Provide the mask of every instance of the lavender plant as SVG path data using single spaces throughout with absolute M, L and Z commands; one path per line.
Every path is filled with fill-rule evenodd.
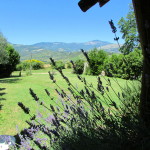
M 26 121 L 29 125 L 29 128 L 22 131 L 16 136 L 20 142 L 18 141 L 19 146 L 18 147 L 23 150 L 24 149 L 32 150 L 34 149 L 51 150 L 49 149 L 58 150 L 101 150 L 99 149 L 107 150 L 111 149 L 117 150 L 124 149 L 122 150 L 133 149 L 142 149 L 142 147 L 146 142 L 147 138 L 142 137 L 148 137 L 149 133 L 147 129 L 142 122 L 140 118 L 138 109 L 139 101 L 139 87 L 132 84 L 134 87 L 131 89 L 129 84 L 126 89 L 121 87 L 116 79 L 112 78 L 116 83 L 120 86 L 121 92 L 118 93 L 113 86 L 109 78 L 103 77 L 107 84 L 104 85 L 101 79 L 101 77 L 97 77 L 97 87 L 87 81 L 83 76 L 77 75 L 79 82 L 82 82 L 84 88 L 81 89 L 74 86 L 67 76 L 63 72 L 60 68 L 56 68 L 61 75 L 64 81 L 68 86 L 68 91 L 66 91 L 59 85 L 58 85 L 53 73 L 49 72 L 50 81 L 58 87 L 55 90 L 59 97 L 57 102 L 52 96 L 50 92 L 46 88 L 45 91 L 51 102 L 48 107 L 44 102 L 42 102 L 39 98 L 33 90 L 34 89 L 30 89 L 30 93 L 34 101 L 36 102 L 47 111 L 49 115 L 46 117 L 40 113 L 36 114 L 31 114 L 30 109 L 25 106 L 21 103 L 17 103 L 23 110 L 27 114 L 31 116 L 30 120 Z M 110 94 L 111 89 L 117 97 L 115 98 L 120 100 L 120 104 L 116 104 L 115 100 L 113 100 Z M 87 53 L 82 50 L 83 53 L 87 59 L 88 62 L 89 60 Z M 50 59 L 53 65 L 55 65 L 55 61 L 51 58 Z M 75 70 L 75 65 L 73 65 L 73 66 Z
M 140 45 L 137 49 L 134 45 L 134 40 L 131 39 L 134 37 L 134 36 L 131 38 L 129 38 L 129 34 L 128 32 L 128 39 L 123 46 L 120 46 L 119 41 L 119 37 L 117 37 L 116 32 L 117 32 L 117 28 L 115 26 L 112 19 L 111 21 L 110 19 L 109 23 L 113 33 L 115 34 L 115 36 L 114 40 L 117 41 L 118 47 L 119 45 L 119 51 L 124 55 L 118 54 L 120 55 L 112 55 L 111 59 L 105 64 L 106 74 L 109 76 L 120 77 L 124 79 L 131 79 L 131 80 L 140 78 L 141 76 L 142 71 L 142 67 L 143 63 L 142 64 L 143 57 L 140 49 Z M 126 27 L 123 25 L 124 23 L 123 21 L 122 28 L 122 32 L 126 35 L 128 31 L 126 31 Z M 132 26 L 135 30 L 136 27 L 132 25 Z M 115 68 L 116 65 L 119 65 L 116 69 Z M 132 13 L 132 18 L 134 15 L 132 11 Z M 112 62 L 115 61 L 115 63 Z M 120 21 L 121 22 L 122 18 Z M 132 34 L 130 33 L 131 34 L 130 37 Z
M 120 49 L 121 47 L 119 43 L 119 37 L 117 37 L 116 32 L 117 32 L 117 28 L 115 26 L 112 19 L 111 21 L 110 19 L 109 23 L 113 33 L 115 34 L 115 36 L 114 40 L 118 42 L 117 43 L 119 47 Z

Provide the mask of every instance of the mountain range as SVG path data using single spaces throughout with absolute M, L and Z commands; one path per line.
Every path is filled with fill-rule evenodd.
M 96 40 L 80 43 L 71 42 L 73 43 L 57 42 L 42 42 L 30 45 L 14 44 L 13 43 L 14 48 L 18 51 L 21 57 L 21 61 L 22 60 L 32 59 L 37 59 L 45 62 L 49 61 L 49 57 L 53 57 L 56 60 L 65 60 L 65 61 L 78 59 L 83 57 L 80 51 L 80 49 L 85 49 L 83 50 L 88 51 L 94 48 L 102 49 L 110 53 L 118 53 L 118 46 L 119 45 L 110 43 L 111 42 Z M 32 53 L 32 57 L 31 55 Z

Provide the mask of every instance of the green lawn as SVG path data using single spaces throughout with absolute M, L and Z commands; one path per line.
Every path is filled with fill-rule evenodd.
M 5 134 L 13 135 L 17 133 L 18 132 L 16 128 L 17 125 L 20 131 L 22 128 L 28 127 L 27 123 L 24 121 L 29 119 L 29 116 L 25 114 L 17 104 L 19 102 L 23 102 L 26 106 L 30 108 L 32 113 L 35 113 L 39 111 L 45 112 L 45 109 L 41 110 L 38 105 L 33 99 L 29 93 L 29 88 L 32 88 L 37 94 L 39 98 L 47 104 L 54 103 L 46 94 L 44 90 L 44 89 L 48 89 L 53 97 L 58 98 L 58 96 L 54 89 L 56 88 L 56 87 L 49 78 L 48 71 L 50 69 L 42 69 L 44 70 L 32 71 L 32 75 L 28 76 L 27 77 L 26 72 L 22 72 L 22 77 L 18 77 L 16 76 L 20 73 L 18 72 L 14 72 L 12 77 L 0 79 L 0 88 L 4 88 L 4 89 L 0 91 L 0 93 L 4 94 L 0 97 L 4 99 L 6 99 L 1 101 L 2 106 L 3 104 L 2 110 L 0 110 L 0 135 Z M 76 75 L 71 73 L 72 71 L 68 69 L 65 69 L 64 72 L 73 84 L 80 89 L 82 85 L 82 83 L 77 79 Z M 67 89 L 67 85 L 57 71 L 55 71 L 55 77 L 57 82 L 63 89 Z M 85 76 L 88 82 L 94 84 L 92 85 L 96 85 L 98 79 L 94 76 Z M 120 88 L 114 80 L 116 80 L 112 78 L 110 78 L 112 86 L 118 94 L 119 91 L 121 91 Z M 122 87 L 126 86 L 127 82 L 126 80 L 121 79 L 117 79 L 117 80 Z M 114 92 L 110 90 L 110 97 L 114 99 L 118 104 L 119 102 Z M 104 84 L 105 86 L 107 82 L 107 77 L 101 77 Z

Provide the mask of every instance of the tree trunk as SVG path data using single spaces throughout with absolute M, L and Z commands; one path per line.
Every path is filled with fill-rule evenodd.
M 150 124 L 150 0 L 132 0 L 135 12 L 136 19 L 139 33 L 141 46 L 142 48 L 144 58 L 143 62 L 143 66 L 142 83 L 141 91 L 140 104 L 140 113 L 143 120 L 148 127 Z

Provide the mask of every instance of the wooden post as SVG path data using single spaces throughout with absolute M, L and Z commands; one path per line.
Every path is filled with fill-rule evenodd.
M 143 66 L 142 83 L 141 91 L 140 104 L 140 110 L 141 116 L 143 119 L 146 125 L 149 126 L 150 124 L 150 0 L 131 0 L 133 1 L 133 5 L 134 7 L 137 24 L 140 38 L 140 41 L 144 58 L 143 62 Z

